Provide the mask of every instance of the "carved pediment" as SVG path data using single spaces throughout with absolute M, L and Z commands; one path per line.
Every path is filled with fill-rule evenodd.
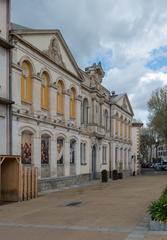
M 62 57 L 59 44 L 58 39 L 55 37 L 51 39 L 50 44 L 47 50 L 44 50 L 44 53 L 47 55 L 54 61 L 59 65 L 65 68 L 65 65 L 62 59 Z
M 123 100 L 122 108 L 126 110 L 128 110 L 128 107 L 127 102 L 125 97 Z

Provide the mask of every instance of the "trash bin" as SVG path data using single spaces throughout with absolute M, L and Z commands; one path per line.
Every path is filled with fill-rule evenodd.
M 117 180 L 118 178 L 118 172 L 115 168 L 115 170 L 113 170 L 113 180 Z
M 107 170 L 102 170 L 101 174 L 101 178 L 102 182 L 108 182 L 108 175 Z

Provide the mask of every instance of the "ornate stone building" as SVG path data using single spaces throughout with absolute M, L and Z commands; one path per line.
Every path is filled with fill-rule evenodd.
M 9 70 L 10 72 L 9 65 L 9 59 L 10 49 L 11 47 L 9 43 L 9 36 L 10 14 L 10 1 L 6 0 L 1 0 L 0 3 L 0 137 L 0 154 L 10 154 L 11 152 L 11 121 L 11 105 L 12 101 L 10 100 L 11 96 L 11 87 L 9 79 Z
M 39 173 L 39 185 L 41 190 L 55 187 L 60 183 L 66 184 L 79 182 L 90 179 L 99 177 L 99 173 L 104 169 L 110 172 L 114 169 L 122 170 L 127 175 L 131 170 L 131 125 L 133 113 L 130 103 L 126 94 L 118 95 L 114 93 L 111 94 L 102 84 L 104 73 L 101 64 L 94 64 L 83 71 L 78 66 L 59 30 L 37 30 L 25 28 L 14 24 L 11 32 L 14 48 L 12 54 L 12 95 L 15 103 L 13 106 L 13 154 L 21 154 L 23 163 L 27 165 L 34 164 L 38 167 Z
M 141 169 L 140 162 L 141 158 L 140 149 L 140 138 L 141 130 L 143 127 L 143 123 L 135 120 L 136 119 L 133 119 L 132 126 L 132 171 L 136 171 L 134 172 L 138 174 L 140 173 L 140 167 Z

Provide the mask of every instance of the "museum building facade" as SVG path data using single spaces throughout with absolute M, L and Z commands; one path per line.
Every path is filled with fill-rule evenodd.
M 55 187 L 58 181 L 62 183 L 68 182 L 75 183 L 91 179 L 95 179 L 99 177 L 101 171 L 105 169 L 110 173 L 115 169 L 123 171 L 125 175 L 131 173 L 131 126 L 133 115 L 133 111 L 130 103 L 127 94 L 117 94 L 114 92 L 111 93 L 101 84 L 104 77 L 104 72 L 100 63 L 94 64 L 83 71 L 79 68 L 60 31 L 56 30 L 28 29 L 13 23 L 11 33 L 12 44 L 14 47 L 12 51 L 12 98 L 14 102 L 13 107 L 12 119 L 13 139 L 12 153 L 15 155 L 21 155 L 22 162 L 26 167 L 33 164 L 38 167 L 40 189 L 43 190 Z

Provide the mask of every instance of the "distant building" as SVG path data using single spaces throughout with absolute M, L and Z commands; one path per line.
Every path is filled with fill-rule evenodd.
M 167 148 L 166 144 L 162 144 L 158 146 L 157 149 L 157 158 L 163 158 L 167 159 Z
M 11 152 L 11 104 L 12 102 L 10 98 L 11 98 L 11 88 L 10 73 L 9 75 L 10 67 L 9 69 L 10 64 L 9 55 L 11 46 L 9 43 L 9 37 L 10 15 L 10 1 L 8 0 L 1 0 L 0 3 L 0 155 L 6 154 L 10 154 Z
M 141 158 L 140 153 L 140 131 L 143 126 L 143 123 L 139 122 L 134 119 L 132 123 L 132 152 L 131 161 L 132 167 L 132 171 L 134 171 L 138 174 L 140 171 L 140 156 Z

